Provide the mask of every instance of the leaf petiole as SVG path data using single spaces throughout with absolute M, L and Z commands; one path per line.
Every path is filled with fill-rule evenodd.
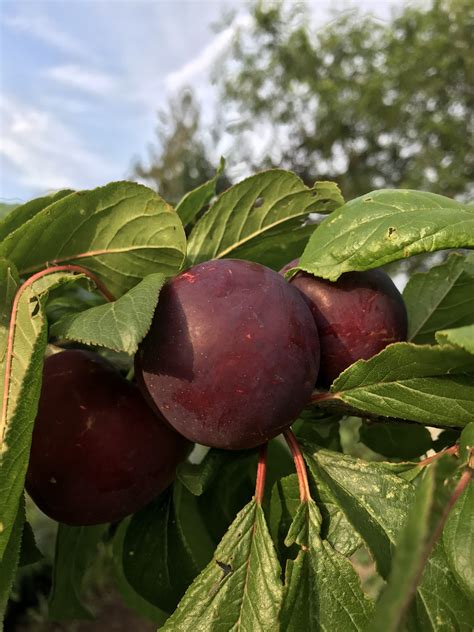
M 284 432 L 284 436 L 292 454 L 298 478 L 300 497 L 300 501 L 303 503 L 307 502 L 311 500 L 311 496 L 304 458 L 297 440 L 292 430 L 289 429 Z

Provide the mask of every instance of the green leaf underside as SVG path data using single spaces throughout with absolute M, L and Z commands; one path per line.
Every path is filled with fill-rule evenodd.
M 299 268 L 313 274 L 334 281 L 344 272 L 356 270 L 362 271 L 417 254 L 449 248 L 474 247 L 474 209 L 448 198 L 436 194 L 409 190 L 387 190 L 373 192 L 350 201 L 326 218 L 312 236 L 300 260 Z
M 238 249 L 248 248 L 253 240 L 259 240 L 270 231 L 272 235 L 278 234 L 282 240 L 284 235 L 295 228 L 295 220 L 303 221 L 310 212 L 329 211 L 337 207 L 343 202 L 337 185 L 330 183 L 316 183 L 313 189 L 307 188 L 297 176 L 289 172 L 277 169 L 260 173 L 244 180 L 225 191 L 197 223 L 190 235 L 188 246 L 188 258 L 193 264 L 211 259 L 236 256 L 242 257 L 243 249 L 239 255 Z
M 296 559 L 287 562 L 283 602 L 281 616 L 282 630 L 298 632 L 302 630 L 364 630 L 372 610 L 372 604 L 362 591 L 359 578 L 348 559 L 334 550 L 328 542 L 320 539 L 319 534 L 321 518 L 314 500 L 300 505 L 287 537 L 287 545 L 295 543 L 300 544 L 300 550 Z
M 409 420 L 431 425 L 452 426 L 462 427 L 471 421 L 474 415 L 474 357 L 461 349 L 451 346 L 420 346 L 409 343 L 394 343 L 369 360 L 360 360 L 347 369 L 336 379 L 331 388 L 334 397 L 352 407 L 361 414 L 366 413 Z
M 177 214 L 156 193 L 144 186 L 128 182 L 117 182 L 92 190 L 73 193 L 49 206 L 38 213 L 28 222 L 18 227 L 0 245 L 0 256 L 11 259 L 23 276 L 52 264 L 72 264 L 81 265 L 97 275 L 117 298 L 149 274 L 161 272 L 166 275 L 173 275 L 180 269 L 185 255 L 186 241 L 183 227 Z
M 180 464 L 177 469 L 177 478 L 194 496 L 201 496 L 206 489 L 210 486 L 225 465 L 238 460 L 243 456 L 247 456 L 247 452 L 222 450 L 212 448 L 207 453 L 201 463 L 197 464 L 186 461 Z
M 436 332 L 436 341 L 440 344 L 448 344 L 457 346 L 474 355 L 474 325 L 468 325 L 462 327 L 440 331 Z
M 173 490 L 166 491 L 153 503 L 132 517 L 125 535 L 123 550 L 123 569 L 126 580 L 137 593 L 159 608 L 167 612 L 172 612 L 188 586 L 191 582 L 212 557 L 213 544 L 205 528 L 198 510 L 196 498 L 182 485 L 175 484 Z
M 115 582 L 118 589 L 126 605 L 137 612 L 142 616 L 146 617 L 152 621 L 157 625 L 162 626 L 169 614 L 155 606 L 145 599 L 134 590 L 128 582 L 123 571 L 123 544 L 127 528 L 129 523 L 129 518 L 120 523 L 114 536 L 113 541 L 113 566 Z
M 18 206 L 3 219 L 0 223 L 0 243 L 12 232 L 25 223 L 30 220 L 38 213 L 65 197 L 74 192 L 70 189 L 64 189 L 42 197 L 34 199 Z
M 450 568 L 459 583 L 463 588 L 467 596 L 474 600 L 474 484 L 471 482 L 455 504 L 447 521 L 443 534 L 443 545 Z
M 379 571 L 383 577 L 388 577 L 391 569 L 391 556 L 407 517 L 409 509 L 414 501 L 415 491 L 413 484 L 394 473 L 398 470 L 394 464 L 369 462 L 325 450 L 309 451 L 304 445 L 306 458 L 315 486 L 321 478 L 327 483 L 345 514 L 364 539 L 373 556 Z M 436 621 L 449 622 L 449 629 L 467 630 L 464 625 L 470 614 L 470 605 L 460 590 L 453 576 L 447 568 L 447 561 L 442 547 L 438 546 L 428 560 L 417 593 L 415 607 L 421 626 L 408 629 L 437 632 Z
M 99 542 L 108 525 L 102 525 L 83 527 L 76 527 L 59 524 L 56 538 L 55 555 L 53 570 L 52 587 L 48 602 L 49 608 L 49 618 L 53 620 L 74 619 L 92 619 L 94 615 L 83 605 L 81 596 L 83 579 L 88 566 L 93 559 Z
M 363 423 L 359 431 L 360 440 L 366 445 L 374 451 L 389 458 L 411 459 L 425 454 L 432 446 L 432 440 L 430 432 L 422 425 L 406 424 L 402 422 L 390 423 L 379 423 Z
M 19 504 L 12 528 L 10 537 L 0 563 L 0 626 L 3 631 L 3 622 L 8 601 L 18 565 L 20 557 L 20 553 L 23 530 L 25 519 L 25 515 L 24 500 Z
M 24 484 L 33 427 L 40 392 L 43 358 L 47 343 L 47 325 L 43 308 L 49 291 L 56 287 L 82 279 L 83 275 L 59 272 L 41 278 L 24 290 L 18 303 L 17 317 L 13 345 L 13 356 L 9 380 L 8 403 L 5 423 L 0 423 L 0 436 L 3 440 L 1 447 L 0 475 L 0 557 L 5 549 L 17 511 Z M 0 369 L 0 411 L 3 404 L 3 388 L 6 366 L 3 360 Z
M 474 323 L 474 253 L 469 253 L 465 256 L 457 253 L 452 253 L 443 264 L 433 267 L 429 271 L 412 275 L 403 291 L 403 298 L 407 308 L 408 316 L 408 340 L 421 344 L 435 342 L 435 334 L 438 330 L 452 328 Z
M 8 332 L 11 314 L 11 309 L 18 286 L 19 281 L 17 272 L 15 266 L 11 263 L 4 259 L 0 259 L 0 362 L 3 362 L 7 345 L 8 337 Z
M 225 166 L 225 159 L 221 157 L 219 166 L 214 177 L 188 193 L 182 198 L 176 207 L 176 211 L 184 226 L 193 221 L 201 209 L 209 203 L 215 194 L 217 182 Z
M 269 632 L 279 630 L 278 619 L 282 596 L 280 569 L 272 541 L 269 534 L 262 509 L 253 499 L 239 513 L 215 551 L 214 558 L 190 586 L 175 612 L 163 627 L 164 631 L 193 630 L 200 632 L 229 632 L 233 630 L 240 630 L 248 632 Z
M 68 315 L 52 326 L 51 331 L 52 336 L 81 342 L 85 344 L 101 346 L 118 351 L 134 354 L 137 350 L 139 344 L 149 330 L 160 292 L 165 280 L 164 274 L 157 273 L 149 275 L 133 288 L 114 302 L 94 307 L 80 313 Z

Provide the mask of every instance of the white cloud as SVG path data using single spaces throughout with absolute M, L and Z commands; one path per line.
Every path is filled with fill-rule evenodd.
M 32 36 L 64 53 L 84 58 L 92 59 L 94 57 L 85 43 L 62 30 L 44 14 L 37 13 L 35 14 L 30 11 L 27 13 L 18 13 L 17 15 L 5 17 L 3 21 L 7 26 L 20 33 L 25 33 Z
M 91 93 L 96 95 L 109 96 L 116 88 L 116 82 L 114 78 L 107 74 L 99 71 L 89 69 L 83 66 L 72 64 L 65 64 L 45 69 L 42 74 L 46 77 L 59 82 L 71 88 Z
M 95 154 L 84 145 L 81 139 L 67 126 L 47 112 L 27 105 L 18 100 L 3 95 L 0 101 L 1 134 L 0 153 L 14 172 L 19 184 L 43 191 L 67 187 L 76 188 L 85 188 L 98 185 L 117 176 L 117 168 Z

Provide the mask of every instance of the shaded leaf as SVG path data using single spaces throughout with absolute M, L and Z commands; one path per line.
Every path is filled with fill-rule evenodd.
M 470 599 L 474 599 L 474 486 L 471 482 L 455 504 L 447 521 L 443 534 L 443 541 L 445 553 L 451 570 L 459 584 Z
M 165 275 L 159 273 L 149 275 L 120 298 L 113 302 L 93 307 L 88 310 L 66 316 L 51 327 L 51 336 L 77 341 L 85 344 L 101 346 L 117 351 L 122 351 L 132 355 L 137 351 L 139 344 L 150 328 L 160 291 L 165 281 Z
M 7 344 L 9 326 L 11 314 L 11 310 L 16 292 L 18 288 L 19 282 L 18 274 L 13 264 L 4 259 L 0 259 L 0 361 L 3 362 Z
M 279 629 L 278 618 L 282 594 L 279 565 L 261 507 L 253 499 L 237 516 L 216 550 L 213 559 L 187 590 L 177 609 L 164 626 L 163 630 L 194 630 L 202 632 L 223 632 L 233 629 L 245 630 L 249 632 L 268 632 Z
M 49 618 L 53 620 L 74 619 L 92 619 L 94 615 L 82 604 L 82 586 L 85 573 L 89 565 L 95 557 L 98 543 L 102 537 L 107 525 L 102 525 L 83 527 L 74 527 L 59 523 L 57 530 L 51 592 L 48 599 L 49 611 Z
M 276 169 L 257 174 L 242 181 L 225 191 L 197 223 L 190 235 L 188 246 L 188 258 L 193 263 L 224 257 L 241 257 L 238 250 L 244 247 L 248 248 L 253 240 L 259 240 L 268 234 L 281 236 L 288 233 L 295 227 L 295 220 L 303 221 L 311 211 L 329 211 L 342 204 L 342 198 L 336 184 L 316 183 L 313 189 L 307 188 L 297 176 L 289 172 Z
M 193 495 L 200 496 L 210 486 L 223 467 L 225 465 L 241 457 L 241 453 L 232 451 L 215 449 L 214 448 L 209 450 L 202 461 L 198 464 L 196 464 L 186 461 L 178 465 L 177 472 L 177 478 Z
M 13 352 L 10 370 L 7 376 L 5 358 L 0 367 L 0 404 L 0 410 L 5 411 L 0 420 L 0 440 L 1 446 L 0 477 L 0 557 L 5 549 L 18 508 L 18 504 L 23 490 L 25 474 L 27 467 L 33 427 L 40 391 L 42 374 L 43 358 L 47 343 L 47 325 L 43 308 L 49 291 L 63 284 L 71 283 L 85 277 L 65 272 L 57 272 L 38 279 L 23 290 L 17 304 L 16 315 L 16 322 L 13 339 Z M 6 381 L 8 397 L 5 403 L 3 386 Z
M 225 159 L 221 156 L 219 166 L 214 177 L 191 191 L 185 194 L 176 207 L 176 212 L 185 226 L 194 220 L 201 209 L 209 203 L 215 194 L 217 182 L 225 167 Z
M 9 540 L 4 551 L 3 557 L 0 562 L 0 619 L 1 627 L 3 630 L 3 622 L 8 601 L 19 562 L 22 537 L 25 515 L 24 502 L 22 501 L 18 507 L 17 514 L 13 523 Z
M 300 260 L 298 268 L 317 276 L 334 281 L 344 272 L 356 270 L 362 271 L 417 254 L 449 248 L 474 247 L 474 209 L 452 199 L 431 193 L 408 190 L 392 190 L 388 189 L 373 192 L 350 201 L 338 209 L 322 222 L 311 238 Z
M 31 526 L 27 520 L 24 521 L 23 533 L 21 545 L 19 565 L 21 567 L 33 564 L 43 559 L 43 555 L 36 545 L 35 535 Z
M 9 259 L 16 265 L 22 277 L 49 265 L 60 264 L 74 264 L 81 265 L 97 275 L 105 284 L 113 295 L 118 297 L 151 273 L 175 274 L 183 263 L 186 246 L 184 230 L 177 214 L 156 193 L 144 186 L 129 182 L 117 182 L 92 190 L 73 193 L 58 201 L 39 212 L 28 222 L 20 226 L 0 243 L 0 255 Z
M 474 252 L 463 255 L 456 253 L 451 253 L 447 260 L 440 265 L 433 267 L 429 271 L 413 274 L 409 280 L 403 292 L 403 297 L 408 313 L 408 339 L 418 343 L 435 343 L 435 331 L 474 323 Z
M 474 325 L 469 325 L 461 327 L 436 332 L 436 339 L 439 344 L 451 344 L 462 348 L 472 354 L 474 354 Z
M 362 424 L 359 431 L 361 441 L 375 452 L 390 458 L 411 459 L 426 453 L 432 446 L 432 439 L 429 431 L 424 426 L 400 422 L 392 423 L 366 423 Z

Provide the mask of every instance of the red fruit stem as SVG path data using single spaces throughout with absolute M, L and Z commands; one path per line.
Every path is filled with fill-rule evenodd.
M 306 466 L 304 460 L 304 458 L 297 440 L 292 430 L 289 429 L 283 433 L 292 454 L 298 478 L 300 495 L 300 502 L 307 502 L 311 500 L 311 496 L 307 474 Z
M 330 391 L 325 392 L 313 391 L 313 392 L 310 399 L 310 403 L 317 403 L 321 401 L 331 400 L 333 399 L 337 399 L 337 394 L 329 392 Z
M 417 463 L 417 465 L 423 467 L 427 465 L 437 459 L 446 454 L 451 454 L 458 457 L 459 448 L 458 443 L 448 448 L 446 448 L 431 456 L 426 458 L 421 461 Z
M 257 504 L 261 504 L 264 494 L 265 483 L 266 475 L 266 467 L 267 447 L 267 443 L 260 447 L 259 459 L 257 469 L 255 493 L 254 497 Z
M 6 425 L 11 366 L 13 354 L 13 346 L 17 314 L 19 301 L 24 291 L 36 281 L 44 276 L 57 272 L 76 272 L 85 275 L 90 278 L 104 297 L 109 301 L 114 301 L 115 299 L 102 282 L 92 273 L 80 266 L 69 264 L 71 265 L 52 266 L 38 272 L 30 277 L 20 286 L 15 295 L 10 320 L 6 356 L 2 410 L 0 423 L 1 433 L 1 439 L 0 444 L 3 444 Z

